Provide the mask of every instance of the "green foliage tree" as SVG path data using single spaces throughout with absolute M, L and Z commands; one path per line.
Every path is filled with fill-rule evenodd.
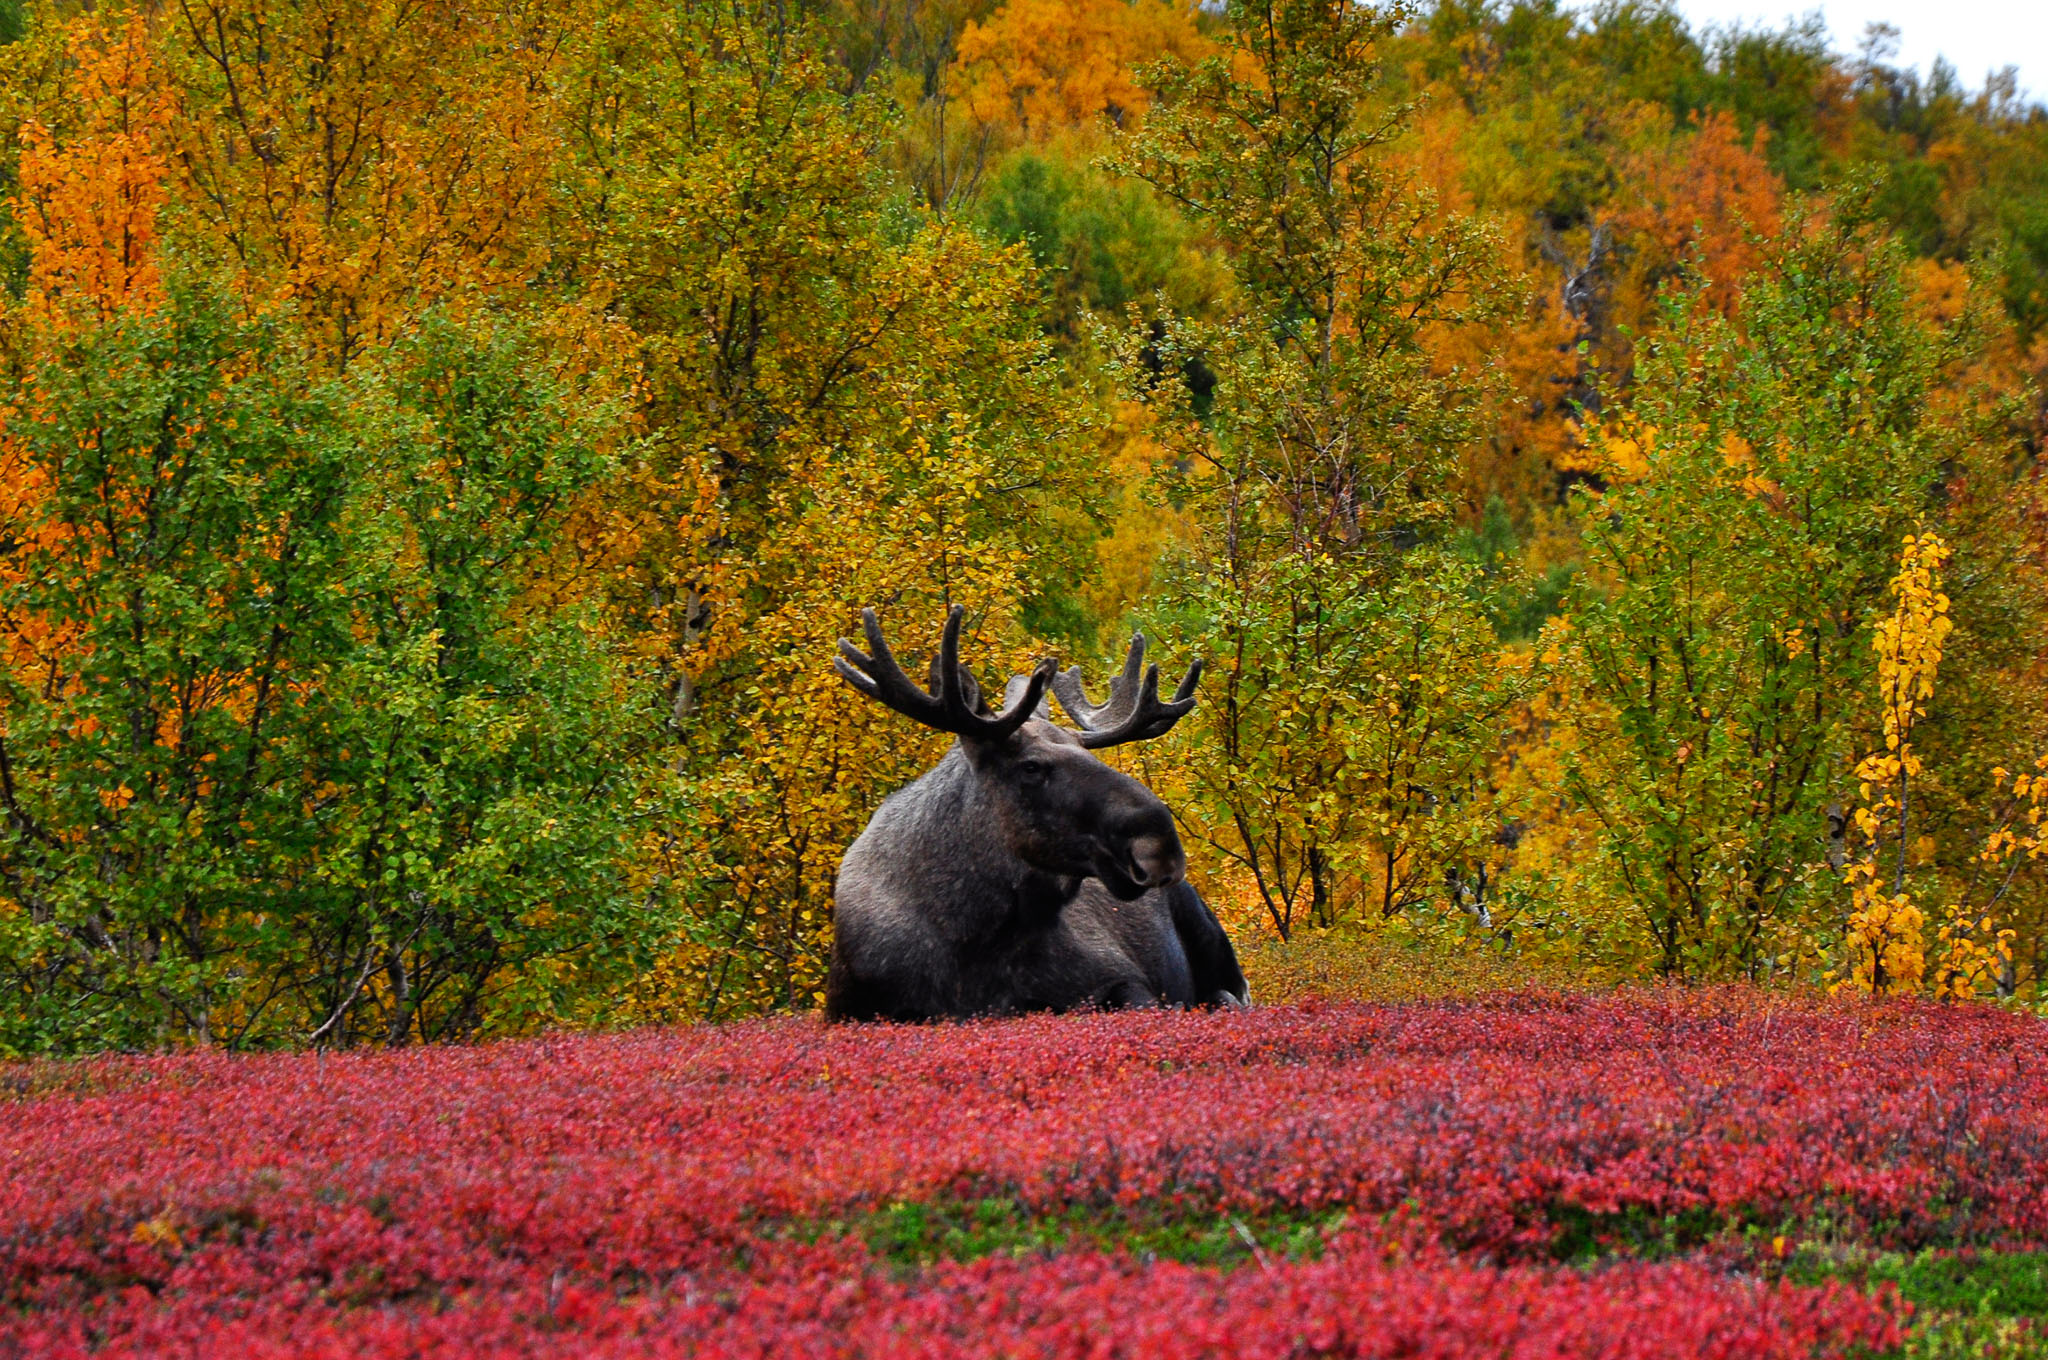
M 1142 183 L 1115 178 L 1049 148 L 1020 150 L 995 170 L 974 208 L 981 223 L 996 239 L 1025 246 L 1051 297 L 1053 326 L 1066 338 L 1084 334 L 1083 315 L 1090 312 L 1117 314 L 1160 295 L 1176 313 L 1201 316 L 1214 312 L 1228 288 L 1228 271 L 1203 248 L 1187 220 Z
M 1817 16 L 1810 14 L 1777 30 L 1736 26 L 1707 34 L 1711 74 L 1702 93 L 1701 106 L 1733 111 L 1745 135 L 1760 127 L 1768 130 L 1767 148 L 1772 169 L 1795 189 L 1818 189 L 1829 166 L 1827 117 L 1841 93 L 1840 77 L 1828 50 L 1826 29 Z
M 1938 527 L 1956 550 L 1959 580 L 1980 582 L 2014 551 L 2002 450 L 1941 401 L 1983 339 L 1977 314 L 1943 327 L 1915 312 L 1902 251 L 1871 224 L 1863 199 L 1849 195 L 1833 217 L 1795 221 L 1748 286 L 1739 318 L 1720 317 L 1696 295 L 1681 296 L 1642 352 L 1632 416 L 1606 425 L 1610 485 L 1585 504 L 1588 565 L 1574 613 L 1574 677 L 1587 700 L 1572 710 L 1577 740 L 1567 785 L 1598 822 L 1605 891 L 1636 913 L 1649 960 L 1665 975 L 1758 977 L 1811 963 L 1838 933 L 1850 772 L 1872 738 L 1869 626 L 1884 609 L 1899 542 L 1918 525 Z M 1956 589 L 1958 629 L 1988 636 L 2026 630 L 1983 584 Z
M 587 405 L 543 375 L 515 339 L 433 326 L 370 376 L 316 382 L 277 327 L 235 324 L 212 300 L 178 291 L 160 311 L 87 327 L 42 359 L 25 402 L 4 427 L 11 486 L 1 613 L 7 647 L 0 780 L 6 815 L 0 846 L 0 970 L 10 997 L 0 1043 L 11 1049 L 435 1038 L 474 1032 L 488 1016 L 545 1010 L 543 964 L 593 958 L 624 941 L 633 905 L 619 890 L 632 705 L 621 701 L 618 669 L 567 608 L 526 598 L 566 499 L 604 469 Z
M 1488 499 L 1477 528 L 1461 527 L 1450 538 L 1450 550 L 1478 569 L 1478 597 L 1502 640 L 1525 642 L 1535 640 L 1547 621 L 1560 611 L 1575 572 L 1571 564 L 1554 563 L 1536 577 L 1522 570 L 1519 555 L 1522 546 L 1505 501 L 1497 496 Z
M 631 880 L 629 852 L 645 807 L 643 766 L 654 736 L 652 696 L 624 664 L 595 598 L 561 562 L 571 512 L 613 469 L 620 411 L 601 387 L 551 371 L 528 336 L 487 323 L 466 326 L 432 316 L 358 377 L 348 450 L 354 470 L 344 531 L 355 650 L 326 677 L 333 722 L 300 755 L 300 778 L 348 791 L 321 818 L 319 856 L 302 885 L 319 908 L 295 932 L 315 1031 L 401 1043 L 519 1027 L 572 1014 L 574 1000 L 618 983 L 652 958 L 671 931 L 666 901 Z

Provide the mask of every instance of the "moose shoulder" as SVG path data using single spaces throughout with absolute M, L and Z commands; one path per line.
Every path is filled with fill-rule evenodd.
M 957 655 L 963 609 L 950 610 L 926 689 L 910 680 L 893 657 L 872 609 L 862 613 L 868 652 L 842 640 L 836 669 L 858 691 L 911 719 L 959 738 L 934 768 L 884 802 L 842 859 L 837 883 L 835 939 L 827 987 L 827 1018 L 910 1020 L 1096 1006 L 1244 1005 L 1249 997 L 1228 936 L 1184 876 L 1185 859 L 1170 810 L 1142 784 L 1101 762 L 1094 750 L 1162 735 L 1192 708 L 1201 663 L 1193 665 L 1171 701 L 1160 701 L 1158 667 L 1143 670 L 1143 637 L 1137 637 L 1105 704 L 1090 703 L 1075 668 L 1060 675 L 1049 658 L 1009 683 L 1002 712 L 991 713 Z M 1075 722 L 1072 730 L 1053 724 L 1042 702 L 1049 687 Z

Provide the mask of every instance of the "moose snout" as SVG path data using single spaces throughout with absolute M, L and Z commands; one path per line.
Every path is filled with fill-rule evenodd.
M 1185 856 L 1176 836 L 1169 834 L 1146 834 L 1135 837 L 1130 844 L 1130 856 L 1133 866 L 1138 872 L 1138 881 L 1147 887 L 1159 887 L 1178 882 L 1184 877 L 1186 865 Z

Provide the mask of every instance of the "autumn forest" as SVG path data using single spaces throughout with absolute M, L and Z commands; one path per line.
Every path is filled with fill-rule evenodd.
M 2048 996 L 2048 498 L 2048 114 L 2005 77 L 1897 70 L 1885 32 L 1834 52 L 1817 24 L 1701 32 L 1656 3 L 1081 0 L 177 0 L 149 5 L 0 1 L 0 1057 L 108 1048 L 372 1046 L 815 1008 L 821 1002 L 838 858 L 883 797 L 928 767 L 947 741 L 860 699 L 830 669 L 867 605 L 919 661 L 958 602 L 985 689 L 1050 653 L 1106 678 L 1138 629 L 1166 668 L 1204 659 L 1201 705 L 1166 738 L 1108 754 L 1174 806 L 1192 878 L 1234 936 L 1259 999 L 1659 980 L 2034 1003 Z

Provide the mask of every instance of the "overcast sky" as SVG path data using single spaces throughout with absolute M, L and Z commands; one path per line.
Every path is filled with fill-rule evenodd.
M 1725 25 L 1733 21 L 1782 28 L 1787 19 L 1820 9 L 1839 53 L 1857 52 L 1867 23 L 1888 22 L 1900 31 L 1899 52 L 1890 65 L 1915 68 L 1924 76 L 1937 55 L 1947 58 L 1968 88 L 1980 88 L 1988 72 L 2010 65 L 2018 67 L 2020 85 L 2033 102 L 2048 103 L 2048 0 L 1823 0 L 1676 0 L 1676 7 L 1697 29 L 1711 23 Z

